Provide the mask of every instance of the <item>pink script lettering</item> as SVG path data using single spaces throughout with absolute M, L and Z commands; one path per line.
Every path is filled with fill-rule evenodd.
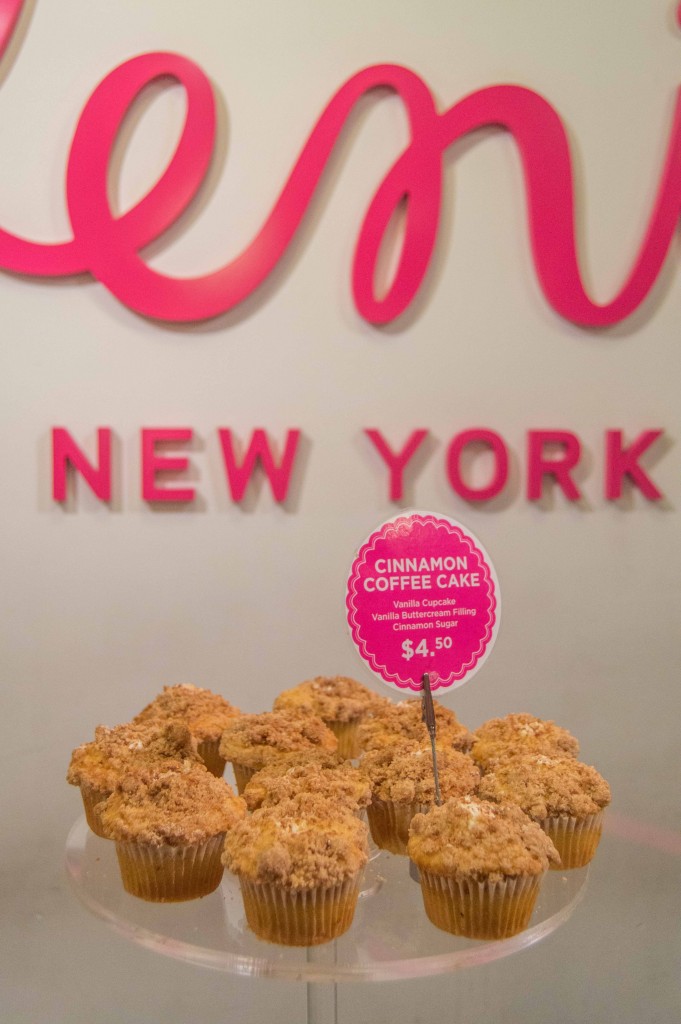
M 631 315 L 645 299 L 661 272 L 681 211 L 681 94 L 677 96 L 664 165 L 646 233 L 627 280 L 610 303 L 594 304 L 584 288 L 576 249 L 573 174 L 569 144 L 561 120 L 548 102 L 532 90 L 511 84 L 481 88 L 439 114 L 430 91 L 419 75 L 401 66 L 388 64 L 368 67 L 353 75 L 333 96 L 310 133 L 277 200 L 256 236 L 237 257 L 216 271 L 199 277 L 175 278 L 147 266 L 140 252 L 173 225 L 192 201 L 207 173 L 215 141 L 215 99 L 206 74 L 186 56 L 155 51 L 129 59 L 110 72 L 91 93 L 78 122 L 67 162 L 66 197 L 73 238 L 53 245 L 33 242 L 0 230 L 0 267 L 19 274 L 62 278 L 88 271 L 127 307 L 145 316 L 170 323 L 207 320 L 235 308 L 262 284 L 285 254 L 300 225 L 337 140 L 354 106 L 367 91 L 386 86 L 400 97 L 409 120 L 410 141 L 377 188 L 359 230 L 352 270 L 352 287 L 357 310 L 369 323 L 382 324 L 392 321 L 411 306 L 430 264 L 440 221 L 443 155 L 457 140 L 483 127 L 497 125 L 511 133 L 519 152 L 524 173 L 529 231 L 537 275 L 546 299 L 560 316 L 588 327 L 612 325 Z M 187 114 L 178 145 L 162 176 L 138 204 L 119 218 L 112 213 L 107 196 L 107 172 L 115 139 L 133 102 L 147 85 L 166 76 L 178 81 L 187 93 Z M 386 229 L 400 204 L 406 203 L 406 225 L 399 262 L 386 293 L 379 297 L 375 289 L 376 263 Z M 0 56 L 6 48 L 25 0 L 0 0 Z

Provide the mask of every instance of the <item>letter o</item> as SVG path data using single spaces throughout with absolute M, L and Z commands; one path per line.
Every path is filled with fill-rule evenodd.
M 504 489 L 508 475 L 508 453 L 503 440 L 496 432 L 483 428 L 476 428 L 461 432 L 452 439 L 447 454 L 447 470 L 450 483 L 454 491 L 467 501 L 474 502 L 490 501 Z M 484 487 L 472 488 L 464 481 L 461 471 L 461 458 L 465 449 L 474 444 L 487 446 L 494 456 L 494 471 L 491 481 Z

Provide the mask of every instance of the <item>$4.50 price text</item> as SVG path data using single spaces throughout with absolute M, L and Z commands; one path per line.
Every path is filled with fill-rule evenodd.
M 448 636 L 435 638 L 434 643 L 434 649 L 429 649 L 426 637 L 419 641 L 415 649 L 412 641 L 408 639 L 402 643 L 402 658 L 408 661 L 412 659 L 415 655 L 419 655 L 423 657 L 434 656 L 437 650 L 448 649 L 452 647 L 452 638 Z

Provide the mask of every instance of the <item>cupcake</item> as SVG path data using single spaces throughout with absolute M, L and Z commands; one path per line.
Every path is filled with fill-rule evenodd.
M 541 754 L 528 754 L 493 763 L 480 784 L 479 796 L 501 803 L 513 803 L 540 825 L 551 839 L 559 853 L 563 869 L 584 867 L 593 857 L 600 839 L 604 809 L 610 802 L 610 789 L 607 783 L 595 769 L 572 758 L 554 758 Z
M 257 772 L 246 785 L 242 794 L 250 811 L 276 805 L 299 795 L 317 795 L 333 801 L 336 805 L 357 814 L 370 803 L 371 797 L 371 786 L 365 774 L 339 755 L 315 754 L 302 763 L 291 765 L 271 765 Z
M 297 760 L 303 760 L 312 752 L 333 753 L 337 751 L 338 742 L 332 731 L 317 716 L 293 711 L 278 711 L 259 714 L 244 714 L 232 721 L 223 733 L 219 748 L 220 755 L 232 763 L 238 790 L 241 794 L 246 784 L 255 772 L 272 765 L 292 764 Z
M 358 737 L 361 749 L 365 751 L 391 747 L 397 742 L 416 740 L 419 745 L 430 744 L 430 737 L 422 716 L 422 704 L 419 698 L 399 702 L 395 704 L 388 702 L 379 710 L 373 712 L 360 723 Z M 437 741 L 438 745 L 465 751 L 469 748 L 473 737 L 467 728 L 459 722 L 454 712 L 434 700 Z
M 508 714 L 505 718 L 496 718 L 488 720 L 474 732 L 471 755 L 484 772 L 491 761 L 519 754 L 532 753 L 561 757 L 575 757 L 579 751 L 579 742 L 566 730 L 558 726 L 552 721 L 544 721 L 526 713 Z
M 299 800 L 257 810 L 231 830 L 225 840 L 223 864 L 239 878 L 247 924 L 260 939 L 291 946 L 312 946 L 333 940 L 350 928 L 358 897 L 362 871 L 368 859 L 366 824 L 324 798 L 308 796 L 303 809 Z
M 447 932 L 475 939 L 504 939 L 524 930 L 528 925 L 542 878 L 551 863 L 557 863 L 560 857 L 545 832 L 515 805 L 500 805 L 468 797 L 461 799 L 452 799 L 424 814 L 417 814 L 412 821 L 407 853 L 419 869 L 425 911 L 432 923 Z
M 388 703 L 387 698 L 379 696 L 355 680 L 346 676 L 327 677 L 319 676 L 282 692 L 274 701 L 274 710 L 299 710 L 314 714 L 321 718 L 337 737 L 339 753 L 347 759 L 359 756 L 357 733 L 359 724 L 366 715 Z
M 198 752 L 210 772 L 220 778 L 224 772 L 225 760 L 219 754 L 219 743 L 222 731 L 241 712 L 221 696 L 210 691 L 190 684 L 163 687 L 163 691 L 134 718 L 133 722 L 164 721 L 179 722 L 186 725 L 197 742 Z
M 100 837 L 104 837 L 97 806 L 110 795 L 123 775 L 135 772 L 142 772 L 155 764 L 160 768 L 169 763 L 200 762 L 195 743 L 186 727 L 170 723 L 147 722 L 138 724 L 128 723 L 111 728 L 97 726 L 94 741 L 81 745 L 73 751 L 67 774 L 67 782 L 80 787 L 87 822 L 92 831 Z
M 104 833 L 115 842 L 124 889 L 135 896 L 152 902 L 177 902 L 201 897 L 215 890 L 220 883 L 223 872 L 221 854 L 225 835 L 247 814 L 244 803 L 224 780 L 215 778 L 202 764 L 190 764 L 178 770 L 168 770 L 150 774 L 145 778 L 130 774 L 122 779 L 114 792 L 99 808 Z
M 369 751 L 363 755 L 359 765 L 371 782 L 372 798 L 367 814 L 372 837 L 377 846 L 397 854 L 406 854 L 410 822 L 416 813 L 425 812 L 435 805 L 435 787 L 431 748 L 403 742 L 395 747 Z M 438 747 L 437 752 L 438 776 L 442 800 L 472 793 L 480 782 L 480 772 L 471 759 L 459 751 Z

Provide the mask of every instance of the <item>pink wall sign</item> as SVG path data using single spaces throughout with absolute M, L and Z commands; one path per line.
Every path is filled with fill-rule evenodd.
M 562 317 L 588 327 L 601 327 L 622 322 L 643 303 L 660 275 L 679 221 L 681 206 L 681 92 L 677 97 L 667 131 L 666 153 L 657 171 L 658 185 L 640 245 L 621 286 L 607 303 L 594 302 L 583 279 L 575 231 L 576 209 L 572 154 L 566 128 L 549 101 L 530 89 L 512 83 L 482 87 L 440 111 L 426 81 L 409 68 L 390 63 L 366 67 L 350 77 L 328 100 L 256 234 L 241 252 L 206 275 L 172 277 L 148 265 L 145 249 L 177 223 L 200 189 L 210 167 L 216 140 L 216 105 L 213 87 L 206 73 L 189 58 L 175 53 L 149 52 L 125 60 L 101 79 L 85 102 L 71 143 L 66 171 L 66 199 L 72 234 L 65 240 L 46 243 L 25 238 L 0 228 L 0 269 L 34 277 L 60 278 L 89 273 L 131 310 L 158 321 L 182 323 L 210 319 L 231 310 L 258 289 L 287 254 L 352 111 L 367 92 L 383 87 L 401 98 L 411 138 L 375 190 L 357 234 L 352 271 L 352 289 L 357 312 L 372 324 L 387 324 L 409 309 L 427 276 L 440 227 L 445 159 L 450 150 L 473 133 L 496 125 L 510 134 L 520 157 L 524 177 L 529 237 L 538 280 L 548 304 Z M 186 91 L 187 111 L 177 147 L 164 171 L 142 200 L 120 217 L 111 208 L 108 189 L 114 145 L 136 99 L 147 87 L 162 79 L 176 80 Z M 379 253 L 393 216 L 405 204 L 405 232 L 396 268 L 385 294 L 378 294 L 375 279 Z M 7 48 L 25 0 L 0 0 L 0 58 Z
M 389 519 L 370 535 L 359 550 L 348 579 L 346 603 L 350 632 L 362 658 L 385 683 L 399 690 L 420 691 L 423 673 L 428 672 L 433 690 L 446 690 L 462 685 L 483 665 L 495 642 L 500 620 L 499 584 L 491 560 L 474 534 L 450 518 L 425 512 L 414 512 Z

